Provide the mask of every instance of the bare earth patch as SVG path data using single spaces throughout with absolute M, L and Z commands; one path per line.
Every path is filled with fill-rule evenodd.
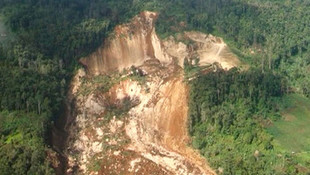
M 143 93 L 135 95 L 140 95 L 141 103 L 130 111 L 129 123 L 126 127 L 126 134 L 130 137 L 132 142 L 127 149 L 135 151 L 139 153 L 144 157 L 167 169 L 169 171 L 174 174 L 214 174 L 205 161 L 196 151 L 189 147 L 189 138 L 187 132 L 187 119 L 188 107 L 187 100 L 188 88 L 183 81 L 183 78 L 180 74 L 175 77 L 171 77 L 169 81 L 163 83 L 159 81 L 152 81 L 149 94 L 144 95 Z M 157 98 L 156 102 L 150 101 L 155 98 Z
M 109 91 L 102 94 L 96 90 L 85 96 L 78 92 L 84 87 L 76 76 L 74 83 L 78 86 L 71 88 L 74 92 L 72 96 L 77 95 L 73 101 L 77 115 L 75 120 L 72 124 L 66 154 L 69 160 L 66 174 L 91 174 L 95 175 L 122 174 L 209 174 L 215 174 L 208 165 L 205 159 L 200 156 L 198 152 L 190 147 L 190 139 L 187 132 L 188 96 L 188 88 L 186 84 L 183 80 L 182 69 L 174 64 L 167 67 L 161 67 L 159 62 L 153 62 L 152 64 L 141 67 L 147 74 L 147 80 L 145 84 L 142 84 L 129 78 L 122 81 L 112 87 Z M 137 105 L 130 109 L 127 115 L 121 116 L 115 116 L 110 119 L 106 118 L 105 111 L 108 107 L 105 101 L 109 100 L 109 103 L 115 103 L 116 107 L 123 99 L 128 99 L 139 102 Z M 85 76 L 85 74 L 78 73 L 77 76 Z
M 182 65 L 185 58 L 192 61 L 194 57 L 199 56 L 201 66 L 216 63 L 224 68 L 229 69 L 240 64 L 239 60 L 230 51 L 221 38 L 197 32 L 187 32 L 183 34 L 184 40 L 190 40 L 190 46 L 176 40 L 172 37 L 160 42 L 155 32 L 155 21 L 158 14 L 151 12 L 142 12 L 129 23 L 117 26 L 115 30 L 115 36 L 107 39 L 108 45 L 104 45 L 88 57 L 81 59 L 81 63 L 86 67 L 86 72 L 79 70 L 72 82 L 72 86 L 68 95 L 68 110 L 71 115 L 70 120 L 66 122 L 65 126 L 68 136 L 64 154 L 68 160 L 65 174 L 83 174 L 98 175 L 121 174 L 152 174 L 156 175 L 169 174 L 192 175 L 215 174 L 206 161 L 197 151 L 190 147 L 190 138 L 187 131 L 188 103 L 188 87 L 184 81 Z M 105 87 L 107 79 L 103 78 L 91 81 L 96 76 L 112 76 L 123 70 L 128 73 L 120 75 L 120 80 L 110 86 Z M 139 71 L 129 73 L 133 65 Z

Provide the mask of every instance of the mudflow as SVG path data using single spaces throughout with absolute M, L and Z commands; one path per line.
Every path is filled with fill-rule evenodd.
M 216 37 L 198 32 L 184 32 L 179 38 L 169 37 L 161 42 L 156 34 L 154 24 L 158 14 L 151 12 L 143 12 L 132 19 L 130 23 L 117 26 L 113 34 L 106 40 L 104 45 L 88 57 L 82 58 L 80 62 L 85 68 L 78 71 L 71 84 L 67 103 L 71 112 L 70 119 L 66 119 L 65 130 L 67 134 L 65 148 L 61 152 L 66 161 L 66 166 L 62 167 L 64 174 L 136 174 L 215 174 L 206 161 L 197 151 L 190 147 L 190 138 L 187 132 L 188 102 L 188 88 L 183 75 L 183 63 L 185 58 L 192 62 L 194 57 L 200 59 L 200 66 L 216 63 L 225 69 L 229 69 L 240 64 L 238 59 L 230 51 L 221 38 Z M 109 88 L 105 88 L 105 77 L 109 77 L 109 83 L 114 82 Z M 179 40 L 188 40 L 189 46 Z M 116 109 L 123 112 L 110 112 Z M 55 168 L 59 166 L 56 161 Z

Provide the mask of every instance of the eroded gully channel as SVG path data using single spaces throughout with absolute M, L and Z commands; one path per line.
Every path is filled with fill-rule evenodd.
M 64 103 L 62 111 L 60 115 L 51 127 L 49 133 L 48 143 L 51 147 L 57 154 L 56 159 L 57 157 L 57 165 L 53 165 L 53 167 L 56 173 L 56 175 L 63 175 L 67 174 L 66 171 L 68 163 L 68 160 L 65 151 L 66 150 L 70 127 L 74 121 L 74 110 L 73 104 L 71 99 L 67 98 Z

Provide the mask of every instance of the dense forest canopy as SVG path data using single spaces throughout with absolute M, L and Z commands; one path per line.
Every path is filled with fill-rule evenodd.
M 221 149 L 218 144 L 213 144 L 215 139 L 225 141 L 229 140 L 238 146 L 238 139 L 251 144 L 240 149 L 248 148 L 250 153 L 255 146 L 262 147 L 266 155 L 262 162 L 252 169 L 241 170 L 241 166 L 247 168 L 250 161 L 241 163 L 233 160 L 225 166 L 235 165 L 224 169 L 229 169 L 232 173 L 259 172 L 267 169 L 270 174 L 275 173 L 273 167 L 269 167 L 267 158 L 274 159 L 269 135 L 262 129 L 258 129 L 254 132 L 243 132 L 244 128 L 250 130 L 259 125 L 257 121 L 271 115 L 274 120 L 277 112 L 271 103 L 273 97 L 281 98 L 284 93 L 296 92 L 310 97 L 310 25 L 310 2 L 305 0 L 173 0 L 52 0 L 0 0 L 0 22 L 4 24 L 8 33 L 6 42 L 0 41 L 0 114 L 0 172 L 7 174 L 53 174 L 45 156 L 47 148 L 46 141 L 46 133 L 51 121 L 56 119 L 60 112 L 70 78 L 78 66 L 77 61 L 80 57 L 87 55 L 100 46 L 116 25 L 127 21 L 142 10 L 154 10 L 160 14 L 157 23 L 157 31 L 162 38 L 188 30 L 197 30 L 221 36 L 228 42 L 231 48 L 242 60 L 256 69 L 245 72 L 232 71 L 227 73 L 221 72 L 203 76 L 193 83 L 191 98 L 200 97 L 200 101 L 194 99 L 192 105 L 196 107 L 191 109 L 191 122 L 190 130 L 194 137 L 194 144 L 207 157 L 217 154 L 215 149 Z M 230 153 L 216 157 L 212 163 L 216 168 L 220 161 L 229 157 L 240 158 Z M 284 162 L 290 166 L 284 173 L 295 173 L 294 162 Z M 202 89 L 201 83 L 211 84 L 213 89 Z M 209 96 L 219 87 L 222 93 L 217 96 Z M 244 122 L 247 127 L 237 126 L 233 123 L 239 120 Z M 236 113 L 240 108 L 244 108 L 243 114 Z M 196 94 L 203 91 L 206 95 Z M 229 135 L 233 135 L 236 139 L 231 139 Z M 233 86 L 242 88 L 236 90 Z M 208 120 L 205 115 L 210 116 Z
M 224 174 L 279 174 L 283 173 L 288 174 L 294 174 L 298 172 L 295 168 L 297 162 L 296 158 L 291 156 L 289 152 L 285 153 L 274 147 L 273 142 L 273 136 L 266 132 L 265 128 L 269 123 L 280 119 L 279 108 L 277 98 L 281 98 L 284 94 L 284 85 L 281 76 L 268 72 L 263 73 L 257 69 L 251 69 L 242 73 L 236 69 L 232 69 L 227 72 L 221 71 L 202 75 L 191 83 L 190 100 L 190 114 L 189 129 L 190 133 L 193 137 L 193 146 L 201 151 L 202 155 L 206 157 L 212 166 L 216 168 Z M 279 155 L 287 158 L 285 162 L 279 158 Z

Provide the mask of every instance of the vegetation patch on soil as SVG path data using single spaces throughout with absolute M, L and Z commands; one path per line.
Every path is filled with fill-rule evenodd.
M 310 159 L 310 136 L 309 138 L 310 132 L 310 99 L 304 97 L 301 95 L 294 94 L 283 97 L 282 108 L 284 108 L 282 112 L 282 119 L 275 122 L 272 126 L 267 129 L 273 135 L 275 139 L 274 141 L 276 145 L 301 157 L 309 161 Z

